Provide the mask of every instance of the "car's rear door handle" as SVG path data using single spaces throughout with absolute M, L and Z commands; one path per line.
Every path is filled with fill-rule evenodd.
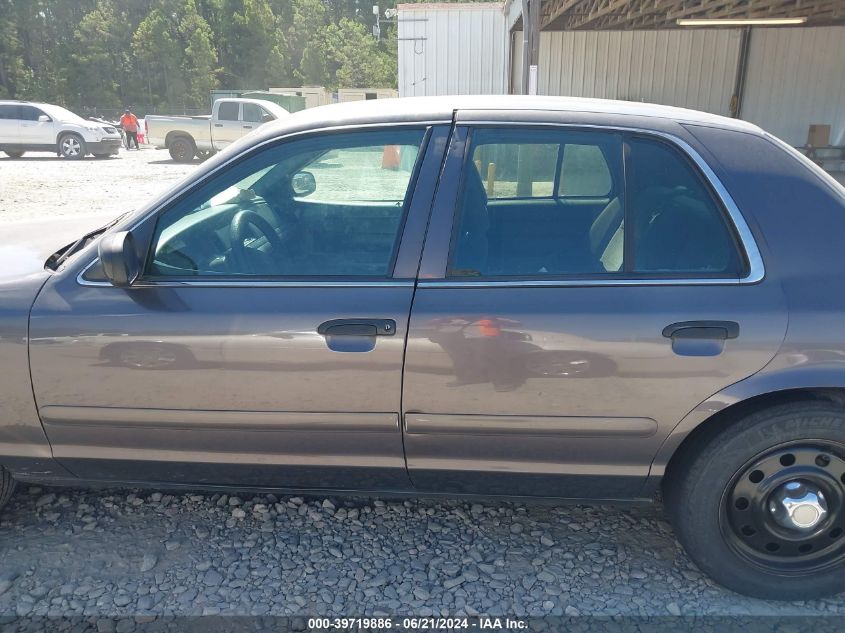
M 223 127 L 223 124 L 218 123 L 214 125 L 216 126 L 214 127 Z
M 739 324 L 732 321 L 715 321 L 703 320 L 677 322 L 666 327 L 662 332 L 663 336 L 671 339 L 673 352 L 680 356 L 718 356 L 724 351 L 726 340 L 738 338 L 739 332 Z
M 251 129 L 254 127 L 251 125 L 243 125 L 243 128 L 246 129 Z
M 739 332 L 739 324 L 731 321 L 700 320 L 702 321 L 686 321 L 674 323 L 665 327 L 662 333 L 664 337 L 670 338 L 699 339 L 714 339 L 721 340 L 738 338 Z
M 350 318 L 348 319 L 336 319 L 327 321 L 319 325 L 317 330 L 319 334 L 326 336 L 392 336 L 395 334 L 396 324 L 394 320 L 388 319 L 370 319 Z

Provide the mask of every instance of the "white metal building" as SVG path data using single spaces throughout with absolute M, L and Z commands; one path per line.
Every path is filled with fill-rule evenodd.
M 796 146 L 805 145 L 810 124 L 831 125 L 830 145 L 845 145 L 845 0 L 810 2 L 799 0 L 698 0 L 692 3 L 681 0 L 542 0 L 537 67 L 538 94 L 594 97 L 653 102 L 737 116 L 755 123 Z M 522 0 L 507 0 L 501 4 L 435 4 L 399 5 L 399 96 L 446 94 L 521 92 L 523 63 Z M 807 17 L 803 26 L 785 27 L 686 28 L 678 25 L 678 18 L 789 16 Z

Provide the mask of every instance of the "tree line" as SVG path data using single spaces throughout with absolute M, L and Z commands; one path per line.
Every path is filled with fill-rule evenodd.
M 396 6 L 395 0 L 147 0 L 0 0 L 0 98 L 30 99 L 57 103 L 73 109 L 117 108 L 136 103 L 161 109 L 207 108 L 211 89 L 264 89 L 275 86 L 323 85 L 331 89 L 346 87 L 395 87 L 397 79 L 396 24 L 383 22 L 380 41 L 372 35 L 374 2 L 383 10 Z

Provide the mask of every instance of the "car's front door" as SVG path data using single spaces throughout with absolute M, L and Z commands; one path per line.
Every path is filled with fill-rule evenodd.
M 31 312 L 31 361 L 36 401 L 56 458 L 79 477 L 303 488 L 408 488 L 399 421 L 404 344 L 422 238 L 448 129 L 414 127 L 342 132 L 287 140 L 233 161 L 216 176 L 188 191 L 132 234 L 151 233 L 148 262 L 141 280 L 128 289 L 113 287 L 99 276 L 96 263 L 80 277 L 60 273 L 48 283 Z M 412 156 L 407 166 L 382 167 L 385 147 Z M 300 200 L 312 197 L 321 200 L 319 211 L 304 217 Z
M 21 105 L 21 110 L 20 133 L 21 143 L 27 145 L 37 145 L 48 146 L 55 145 L 56 140 L 56 136 L 54 132 L 54 124 L 51 118 L 42 110 L 34 106 L 26 105 Z M 48 120 L 44 121 L 40 120 L 41 116 L 46 116 Z
M 672 428 L 691 410 L 714 393 L 762 368 L 776 352 L 785 332 L 786 317 L 779 287 L 762 278 L 762 263 L 750 233 L 727 195 L 718 195 L 703 166 L 678 143 L 661 136 L 588 126 L 510 126 L 500 113 L 458 113 L 467 123 L 457 127 L 432 217 L 409 332 L 403 400 L 406 456 L 412 482 L 421 490 L 591 498 L 625 498 L 639 494 L 655 453 Z
M 241 119 L 241 110 L 239 102 L 229 101 L 221 101 L 219 104 L 216 118 L 212 120 L 212 136 L 214 148 L 220 150 L 242 137 L 247 132 L 243 128 L 243 123 Z

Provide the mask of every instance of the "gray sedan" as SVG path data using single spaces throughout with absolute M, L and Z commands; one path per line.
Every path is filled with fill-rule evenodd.
M 134 485 L 531 498 L 648 503 L 662 494 L 679 538 L 698 565 L 720 583 L 749 595 L 782 599 L 810 598 L 845 590 L 845 249 L 845 190 L 803 156 L 751 124 L 697 112 L 642 104 L 555 98 L 461 97 L 341 104 L 298 113 L 234 143 L 161 198 L 99 230 L 69 236 L 66 229 L 6 231 L 0 247 L 0 504 L 10 497 L 15 480 L 43 484 L 130 483 Z

